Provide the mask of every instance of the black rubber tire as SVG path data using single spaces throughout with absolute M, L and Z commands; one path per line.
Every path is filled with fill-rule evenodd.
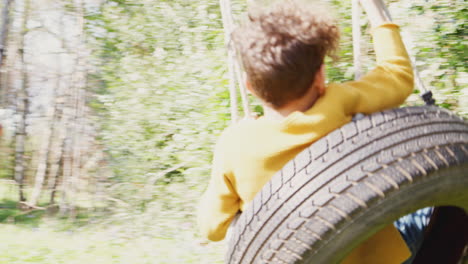
M 290 162 L 268 182 L 245 211 L 241 215 L 234 226 L 225 263 L 338 263 L 354 248 L 380 229 L 401 216 L 427 206 L 454 205 L 468 209 L 468 122 L 440 108 L 424 106 L 395 109 L 371 115 L 360 120 L 351 122 L 331 133 L 309 147 Z

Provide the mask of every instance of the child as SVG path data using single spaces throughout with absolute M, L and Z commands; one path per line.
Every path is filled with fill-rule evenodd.
M 260 99 L 265 110 L 265 115 L 255 120 L 241 122 L 227 128 L 222 134 L 216 146 L 210 183 L 200 202 L 198 221 L 202 235 L 213 241 L 222 240 L 231 221 L 238 211 L 242 212 L 267 181 L 290 160 L 307 147 L 330 132 L 349 122 L 356 113 L 368 114 L 397 106 L 403 102 L 413 89 L 412 67 L 398 31 L 398 26 L 392 23 L 383 10 L 383 0 L 360 0 L 371 22 L 377 61 L 377 67 L 357 81 L 325 85 L 324 60 L 326 55 L 333 55 L 338 43 L 339 33 L 336 24 L 322 13 L 316 13 L 294 1 L 282 1 L 269 9 L 250 14 L 250 21 L 234 32 L 234 42 L 237 46 L 248 80 L 247 86 L 253 95 Z M 409 251 L 394 225 L 389 225 L 358 247 L 345 259 L 343 263 L 401 263 L 410 256 Z

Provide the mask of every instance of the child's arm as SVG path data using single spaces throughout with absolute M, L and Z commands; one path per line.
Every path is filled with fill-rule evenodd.
M 355 103 L 348 104 L 348 113 L 371 113 L 398 106 L 411 94 L 414 85 L 413 76 L 413 71 L 409 57 L 400 36 L 398 26 L 392 23 L 388 13 L 386 13 L 381 0 L 361 0 L 361 3 L 366 11 L 373 27 L 373 31 L 374 46 L 377 62 L 376 68 L 357 81 L 349 82 L 345 83 L 346 89 L 353 94 L 350 98 L 357 99 Z
M 223 137 L 221 137 L 215 149 L 211 178 L 207 189 L 203 195 L 199 203 L 197 220 L 199 229 L 202 236 L 203 237 L 213 241 L 218 241 L 223 239 L 232 220 L 240 208 L 239 198 L 230 179 L 228 174 L 226 172 L 226 165 L 224 159 L 223 151 L 225 151 L 222 146 Z

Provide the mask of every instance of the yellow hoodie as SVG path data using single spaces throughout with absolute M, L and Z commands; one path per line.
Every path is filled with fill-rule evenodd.
M 373 29 L 374 46 L 377 62 L 377 67 L 358 80 L 339 84 L 329 84 L 323 96 L 306 112 L 294 112 L 282 120 L 272 120 L 261 117 L 257 120 L 241 122 L 227 128 L 220 137 L 215 149 L 211 179 L 207 189 L 200 201 L 198 216 L 198 224 L 203 236 L 214 241 L 223 240 L 231 221 L 238 211 L 242 211 L 261 189 L 267 181 L 289 161 L 311 144 L 336 129 L 351 121 L 354 114 L 359 113 L 369 114 L 400 105 L 413 91 L 413 72 L 409 58 L 401 39 L 397 25 L 388 23 Z M 370 264 L 401 263 L 410 256 L 409 251 L 397 230 L 390 224 L 357 248 L 342 263 Z

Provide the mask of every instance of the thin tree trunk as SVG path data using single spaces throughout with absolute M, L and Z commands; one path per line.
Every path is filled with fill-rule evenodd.
M 3 63 L 5 56 L 5 49 L 7 41 L 9 31 L 10 19 L 10 7 L 13 0 L 3 0 L 2 19 L 1 29 L 0 36 L 0 69 L 3 65 Z
M 10 7 L 13 1 L 14 0 L 3 0 L 2 19 L 0 33 L 0 72 L 4 72 L 4 63 L 6 55 L 6 50 L 9 30 L 10 28 Z M 5 102 L 6 91 L 6 87 L 4 86 L 0 86 L 0 105 L 3 105 Z M 4 74 L 0 74 L 0 78 L 2 78 Z M 0 83 L 4 83 L 1 79 Z
M 34 186 L 29 203 L 30 206 L 34 207 L 38 202 L 41 194 L 45 179 L 47 169 L 49 153 L 52 145 L 53 127 L 55 116 L 56 93 L 55 91 L 59 89 L 61 76 L 60 77 L 60 73 L 57 73 L 57 79 L 52 96 L 51 105 L 47 108 L 44 130 L 43 140 L 39 150 L 38 159 L 38 164 L 36 172 Z M 57 69 L 61 70 L 60 55 L 58 55 L 57 64 Z
M 62 162 L 62 156 L 64 147 L 64 143 L 66 135 L 66 128 L 67 118 L 64 107 L 64 101 L 65 97 L 61 88 L 62 84 L 62 76 L 58 75 L 57 78 L 58 85 L 57 89 L 57 95 L 54 112 L 54 118 L 52 122 L 52 128 L 53 128 L 49 154 L 48 157 L 48 173 L 47 177 L 48 181 L 48 189 L 51 190 L 50 201 L 52 205 L 55 201 L 55 197 L 59 183 L 59 174 Z
M 36 172 L 35 177 L 34 186 L 29 203 L 29 205 L 35 207 L 40 197 L 45 179 L 46 172 L 47 166 L 47 159 L 51 141 L 51 129 L 50 125 L 53 123 L 49 120 L 53 119 L 53 110 L 53 106 L 50 106 L 52 109 L 47 111 L 47 119 L 42 143 L 39 150 L 38 159 L 38 163 Z
M 85 99 L 86 93 L 85 89 L 86 81 L 86 50 L 84 36 L 84 5 L 82 1 L 77 0 L 73 2 L 76 12 L 77 31 L 76 40 L 74 47 L 76 51 L 75 69 L 72 75 L 72 79 L 69 86 L 68 107 L 70 111 L 70 122 L 68 122 L 67 136 L 65 142 L 63 153 L 63 172 L 61 189 L 60 212 L 63 215 L 67 213 L 71 219 L 76 216 L 76 210 L 75 205 L 80 184 L 83 148 L 86 144 L 83 133 L 85 125 Z
M 69 211 L 70 197 L 69 189 L 70 191 L 70 181 L 72 169 L 72 141 L 70 133 L 67 133 L 67 137 L 64 143 L 62 161 L 62 182 L 60 190 L 61 192 L 61 197 L 59 205 L 59 209 L 60 215 L 64 216 Z
M 72 170 L 73 135 L 73 126 L 75 109 L 73 100 L 74 96 L 73 86 L 74 80 L 74 74 L 72 74 L 69 81 L 63 85 L 63 95 L 62 115 L 60 127 L 62 129 L 61 134 L 61 140 L 63 140 L 60 152 L 61 155 L 59 159 L 60 161 L 59 165 L 61 168 L 61 173 L 57 175 L 54 183 L 55 187 L 51 195 L 51 200 L 52 202 L 58 190 L 60 194 L 59 207 L 59 211 L 60 215 L 65 216 L 68 211 L 69 213 L 70 195 L 70 181 Z M 62 33 L 64 33 L 64 26 L 61 27 Z M 59 177 L 61 180 L 59 183 Z
M 27 68 L 24 51 L 25 49 L 25 36 L 27 33 L 27 23 L 29 18 L 30 0 L 25 0 L 24 7 L 21 35 L 20 33 L 19 49 L 21 64 L 22 83 L 17 95 L 17 110 L 19 115 L 19 119 L 15 134 L 15 164 L 14 177 L 19 186 L 19 198 L 21 202 L 26 200 L 24 193 L 24 184 L 26 165 L 24 154 L 25 150 L 26 128 L 26 121 L 28 106 L 28 77 Z
M 60 168 L 63 168 L 61 167 L 62 161 L 60 158 L 61 158 L 61 154 L 57 157 L 59 157 L 59 159 L 56 165 L 56 172 L 52 175 L 54 175 L 53 181 L 50 181 L 49 184 L 50 184 L 48 188 L 52 190 L 50 196 L 50 204 L 54 204 L 55 203 L 55 199 L 58 188 L 59 183 L 59 179 L 58 177 Z M 63 149 L 63 145 L 62 147 L 59 149 Z
M 55 197 L 60 180 L 60 169 L 63 162 L 62 157 L 64 147 L 64 143 L 66 132 L 65 125 L 66 127 L 66 120 L 64 116 L 63 109 L 63 104 L 57 104 L 55 109 L 56 113 L 56 119 L 54 123 L 53 141 L 51 143 L 51 148 L 49 152 L 48 165 L 49 168 L 47 177 L 48 181 L 48 189 L 51 190 L 50 201 L 52 205 L 55 201 Z
M 85 145 L 84 138 L 85 117 L 84 115 L 86 106 L 85 102 L 86 92 L 85 88 L 86 84 L 86 56 L 84 18 L 84 4 L 82 0 L 75 0 L 75 7 L 77 15 L 77 25 L 78 29 L 77 42 L 77 52 L 76 65 L 77 69 L 75 72 L 75 82 L 73 83 L 75 92 L 75 105 L 74 122 L 73 141 L 72 164 L 71 178 L 70 180 L 71 186 L 70 190 L 72 199 L 72 203 L 70 206 L 70 215 L 73 219 L 76 213 L 75 206 L 74 206 L 79 189 L 79 182 L 81 175 L 82 158 L 83 146 Z
M 52 121 L 52 134 L 49 154 L 48 157 L 48 173 L 47 177 L 48 181 L 48 189 L 51 190 L 50 199 L 50 204 L 55 204 L 55 198 L 60 181 L 60 171 L 62 163 L 62 156 L 64 148 L 68 119 L 67 113 L 65 110 L 65 102 L 67 98 L 64 83 L 69 83 L 69 81 L 63 77 L 62 72 L 57 72 L 56 79 L 57 77 L 56 90 L 56 100 L 54 104 L 54 117 Z M 65 31 L 63 17 L 61 15 L 60 26 L 60 36 L 65 36 Z M 61 55 L 57 55 L 57 69 L 61 69 L 62 64 Z M 65 42 L 66 40 L 62 38 L 61 41 L 61 48 L 65 50 L 67 46 Z

